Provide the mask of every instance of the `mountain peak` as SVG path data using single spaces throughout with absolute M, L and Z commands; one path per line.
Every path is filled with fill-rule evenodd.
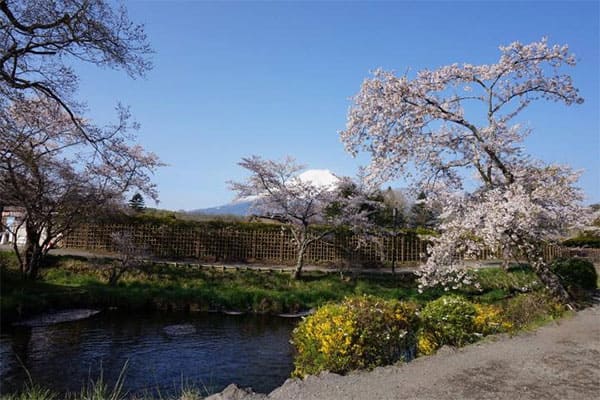
M 219 206 L 189 211 L 189 213 L 194 214 L 221 215 L 239 215 L 243 216 L 249 214 L 252 202 L 260 196 L 250 196 L 241 199 L 237 199 L 227 204 Z M 311 169 L 303 172 L 295 178 L 302 182 L 309 183 L 320 188 L 325 188 L 328 190 L 333 190 L 341 180 L 328 169 Z
M 329 170 L 325 169 L 311 169 L 304 172 L 298 175 L 298 179 L 303 182 L 309 182 L 318 187 L 334 186 L 338 184 L 340 180 L 338 177 Z

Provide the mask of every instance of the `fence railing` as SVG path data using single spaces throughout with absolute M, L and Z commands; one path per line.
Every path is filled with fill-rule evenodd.
M 259 262 L 273 264 L 293 264 L 296 259 L 296 251 L 291 233 L 286 229 L 254 229 L 195 227 L 182 227 L 163 225 L 138 225 L 103 224 L 81 226 L 63 239 L 63 247 L 95 251 L 116 252 L 111 235 L 116 232 L 126 232 L 133 238 L 134 242 L 146 248 L 150 256 L 167 259 L 192 259 L 208 262 Z M 428 242 L 413 234 L 404 234 L 379 238 L 371 241 L 366 241 L 354 235 L 332 235 L 311 244 L 305 254 L 305 263 L 322 265 L 375 266 L 388 265 L 393 261 L 399 264 L 415 264 L 425 260 Z M 543 248 L 543 256 L 547 261 L 568 254 L 568 249 L 556 246 L 548 245 Z M 502 258 L 500 251 L 485 250 L 476 258 L 480 260 Z M 600 258 L 600 251 L 596 257 Z
M 115 232 L 127 232 L 137 244 L 145 246 L 153 257 L 163 258 L 195 259 L 204 261 L 241 262 L 262 262 L 278 264 L 293 264 L 296 259 L 296 251 L 291 233 L 287 229 L 275 230 L 191 227 L 181 227 L 150 225 L 86 225 L 78 228 L 62 240 L 63 247 L 111 252 L 116 251 L 110 235 Z M 411 263 L 423 260 L 426 252 L 427 242 L 414 235 L 399 235 L 395 237 L 388 237 L 375 241 L 365 241 L 354 235 L 332 235 L 312 243 L 304 254 L 306 263 L 324 264 L 375 265 L 392 261 L 394 257 L 397 263 Z

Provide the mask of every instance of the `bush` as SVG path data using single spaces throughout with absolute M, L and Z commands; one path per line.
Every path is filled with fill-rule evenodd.
M 18 267 L 18 260 L 14 252 L 12 251 L 4 251 L 0 250 L 0 268 L 4 269 L 5 268 L 14 268 Z
M 292 340 L 297 352 L 294 362 L 295 369 L 292 375 L 302 377 L 326 370 L 337 373 L 344 373 L 357 369 L 368 369 L 393 363 L 409 356 L 415 344 L 416 306 L 394 300 L 385 300 L 370 296 L 348 298 L 340 304 L 328 304 L 319 308 L 314 314 L 303 320 L 293 332 Z
M 505 320 L 499 307 L 489 305 L 475 304 L 459 296 L 451 295 L 442 297 L 427 304 L 420 314 L 422 326 L 417 339 L 417 350 L 419 354 L 424 355 L 431 354 L 444 345 L 461 346 L 475 341 L 482 336 L 507 331 L 512 328 L 512 324 Z
M 587 260 L 579 258 L 568 258 L 554 261 L 551 266 L 552 271 L 557 275 L 558 275 L 564 285 L 569 289 L 595 290 L 597 287 L 597 283 L 598 277 L 594 264 Z
M 582 235 L 584 236 L 579 236 L 568 239 L 562 242 L 563 245 L 569 247 L 581 247 L 596 248 L 600 248 L 600 237 L 588 235 Z
M 476 314 L 476 309 L 473 303 L 461 297 L 453 295 L 447 295 L 428 303 L 420 313 L 422 328 L 421 335 L 426 337 L 428 341 L 433 342 L 434 347 L 438 348 L 444 345 L 462 346 L 475 340 L 474 333 L 475 329 L 473 320 Z
M 550 319 L 554 319 L 559 317 L 563 314 L 564 310 L 563 306 L 558 303 L 548 294 L 544 292 L 533 292 L 531 293 L 521 294 L 514 297 L 507 301 L 503 308 L 506 321 L 510 323 L 514 329 L 521 329 L 534 326 Z
M 473 320 L 474 330 L 477 335 L 487 335 L 510 331 L 513 327 L 512 323 L 511 323 L 505 319 L 502 308 L 493 305 L 475 304 L 476 314 Z

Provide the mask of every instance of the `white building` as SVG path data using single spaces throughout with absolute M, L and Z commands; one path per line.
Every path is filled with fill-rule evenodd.
M 23 223 L 24 213 L 23 209 L 18 207 L 12 207 L 8 206 L 3 209 L 1 217 L 0 234 L 0 245 L 11 244 L 15 242 L 20 246 L 25 245 L 26 241 L 26 234 L 25 227 Z

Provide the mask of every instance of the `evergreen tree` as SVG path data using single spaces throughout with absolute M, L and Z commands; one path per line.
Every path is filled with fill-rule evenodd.
M 426 198 L 426 194 L 422 192 L 418 195 L 416 203 L 411 207 L 410 214 L 410 226 L 413 228 L 421 227 L 424 228 L 433 228 L 435 225 L 435 213 L 427 206 L 425 202 Z
M 143 196 L 139 193 L 135 193 L 129 201 L 129 207 L 135 211 L 138 212 L 142 212 L 145 208 L 145 202 Z

